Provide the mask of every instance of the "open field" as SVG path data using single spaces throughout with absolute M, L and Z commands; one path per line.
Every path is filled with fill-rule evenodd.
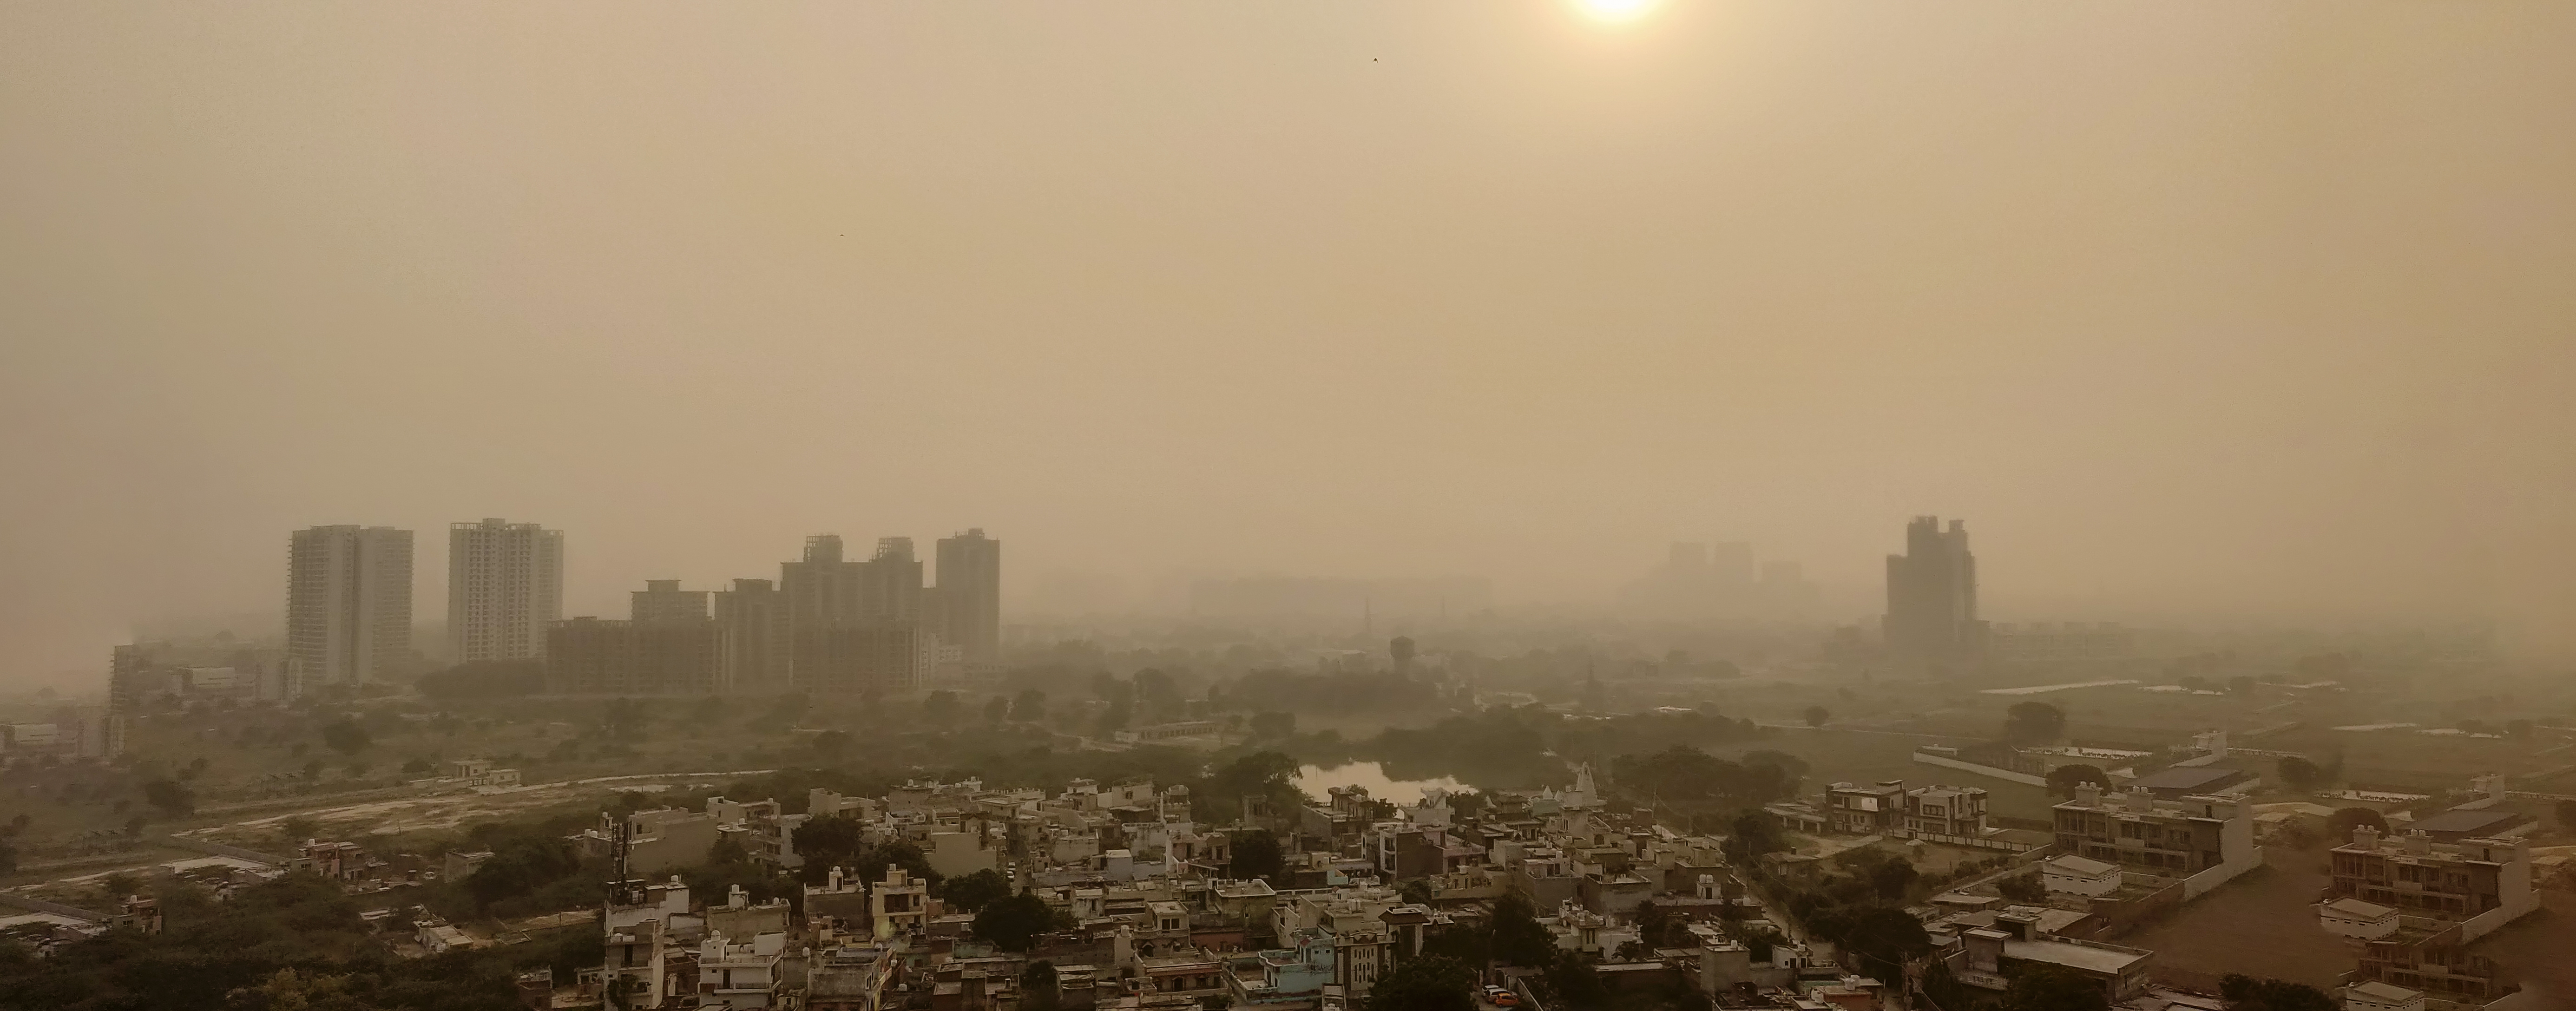
M 2320 928 L 2312 905 L 2328 882 L 2323 851 L 2298 852 L 2272 846 L 2265 850 L 2266 866 L 2113 942 L 2156 951 L 2158 964 L 2215 976 L 2233 973 L 2267 976 L 2320 987 L 2334 986 L 2356 963 L 2356 953 L 2343 939 Z

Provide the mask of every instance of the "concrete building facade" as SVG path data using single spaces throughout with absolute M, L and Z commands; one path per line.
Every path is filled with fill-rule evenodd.
M 312 526 L 290 537 L 286 648 L 301 677 L 317 683 L 355 684 L 384 680 L 410 659 L 412 653 L 414 532 L 392 527 Z
M 511 523 L 496 517 L 477 522 L 450 524 L 448 634 L 456 661 L 464 663 L 543 659 L 549 628 L 562 617 L 563 567 L 563 534 L 532 523 Z
M 1945 531 L 1937 516 L 1916 516 L 1907 527 L 1905 554 L 1886 557 L 1887 606 L 1881 631 L 1890 655 L 1902 662 L 1923 664 L 1971 662 L 1983 655 L 1985 625 L 1978 617 L 1975 563 L 1963 522 L 1953 519 Z
M 942 641 L 959 647 L 966 664 L 988 664 L 998 661 L 1000 649 L 1001 542 L 988 537 L 981 528 L 971 528 L 965 532 L 937 541 L 935 562 L 937 631 Z

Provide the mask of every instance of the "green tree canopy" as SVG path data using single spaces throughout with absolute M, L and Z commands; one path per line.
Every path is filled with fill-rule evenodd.
M 2016 704 L 2008 708 L 2003 737 L 2012 742 L 2033 743 L 2055 740 L 2063 735 L 2066 717 L 2060 708 L 2045 702 L 2030 701 Z
M 1497 900 L 1491 920 L 1492 957 L 1510 964 L 1528 967 L 1542 967 L 1550 965 L 1557 950 L 1554 935 L 1538 921 L 1535 907 L 1529 899 L 1517 892 L 1510 892 Z
M 2238 974 L 2230 974 L 2222 978 L 2222 994 L 2232 1011 L 2336 1011 L 2338 1004 L 2333 998 L 2315 987 L 2269 978 L 2259 978 Z
M 1284 867 L 1283 850 L 1275 835 L 1266 829 L 1254 829 L 1236 833 L 1231 841 L 1228 875 L 1238 880 L 1261 879 L 1276 885 Z
M 2013 973 L 2004 997 L 1998 1006 L 1999 1011 L 2109 1011 L 2108 995 L 2101 984 L 2069 969 L 2042 963 L 2026 963 Z
M 2097 766 L 2086 764 L 2068 764 L 2052 770 L 2046 775 L 2047 788 L 2053 795 L 2072 796 L 2078 784 L 2089 783 L 2101 788 L 2108 789 L 2113 785 L 2109 774 Z
M 951 910 L 962 913 L 974 913 L 996 900 L 1009 896 L 1012 892 L 1010 880 L 999 872 L 988 868 L 958 877 L 946 879 L 941 890 L 943 901 Z
M 1366 1011 L 1475 1011 L 1479 1004 L 1475 997 L 1477 973 L 1469 964 L 1450 958 L 1433 956 L 1402 961 L 1378 978 L 1363 1006 Z
M 322 726 L 320 733 L 325 745 L 345 755 L 354 755 L 370 746 L 371 738 L 365 729 L 357 723 L 345 718 Z
M 972 927 L 974 935 L 1007 952 L 1020 953 L 1031 949 L 1037 939 L 1052 926 L 1054 914 L 1044 901 L 1031 893 L 1025 891 L 986 903 L 976 915 Z
M 2329 845 L 2338 846 L 2350 844 L 2355 828 L 2368 826 L 2384 834 L 2388 831 L 2387 821 L 2378 811 L 2363 807 L 2346 807 L 2336 810 L 2328 819 L 2327 832 Z

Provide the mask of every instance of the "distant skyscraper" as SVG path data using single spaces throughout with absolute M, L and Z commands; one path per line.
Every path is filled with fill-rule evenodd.
M 450 527 L 448 633 L 459 663 L 543 659 L 549 626 L 562 617 L 563 534 L 532 523 L 513 524 L 490 517 L 478 523 L 455 523 Z
M 908 537 L 885 537 L 878 540 L 875 557 L 861 564 L 858 616 L 861 621 L 919 621 L 922 615 L 923 567 L 914 552 L 912 539 Z
M 779 587 L 784 596 L 791 628 L 796 630 L 837 626 L 857 621 L 860 612 L 860 564 L 844 560 L 842 538 L 833 534 L 820 534 L 807 537 L 801 560 L 782 563 Z
M 290 544 L 286 642 L 289 660 L 305 683 L 352 684 L 382 680 L 408 659 L 412 645 L 413 532 L 392 527 L 317 526 L 293 533 Z
M 1963 521 L 1953 520 L 1945 532 L 1937 516 L 1918 516 L 1907 525 L 1906 554 L 1887 557 L 1887 606 L 1882 632 L 1890 653 L 1902 662 L 1927 663 L 1973 661 L 1983 652 L 1984 624 L 1978 617 L 1975 567 Z
M 631 592 L 630 619 L 638 624 L 663 624 L 704 622 L 710 618 L 708 590 L 691 591 L 679 589 L 679 580 L 647 580 L 647 590 Z
M 999 541 L 987 537 L 981 528 L 972 528 L 961 534 L 938 540 L 935 567 L 938 633 L 942 642 L 960 647 L 965 663 L 990 664 L 999 658 L 1001 551 Z
M 721 631 L 723 679 L 729 690 L 750 693 L 784 692 L 789 688 L 789 664 L 792 641 L 785 595 L 768 579 L 735 579 L 731 590 L 717 591 L 713 596 L 713 615 Z

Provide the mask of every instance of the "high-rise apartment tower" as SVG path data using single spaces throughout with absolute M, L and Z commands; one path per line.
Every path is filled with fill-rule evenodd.
M 999 658 L 1001 558 L 1000 541 L 987 537 L 980 527 L 937 541 L 935 565 L 938 635 L 943 642 L 961 647 L 964 661 L 971 664 L 993 663 Z
M 1887 607 L 1881 631 L 1890 654 L 1901 662 L 1921 664 L 1972 662 L 1983 654 L 1985 625 L 1978 617 L 1975 563 L 1963 522 L 1953 519 L 1945 531 L 1937 516 L 1918 516 L 1907 525 L 1906 554 L 1887 556 Z
M 455 523 L 450 527 L 448 633 L 458 663 L 543 659 L 548 627 L 562 617 L 563 534 L 532 523 L 511 524 L 497 517 L 474 523 Z
M 307 683 L 353 684 L 384 679 L 409 657 L 412 646 L 413 532 L 392 527 L 318 526 L 295 532 L 290 539 L 286 642 L 289 657 Z

